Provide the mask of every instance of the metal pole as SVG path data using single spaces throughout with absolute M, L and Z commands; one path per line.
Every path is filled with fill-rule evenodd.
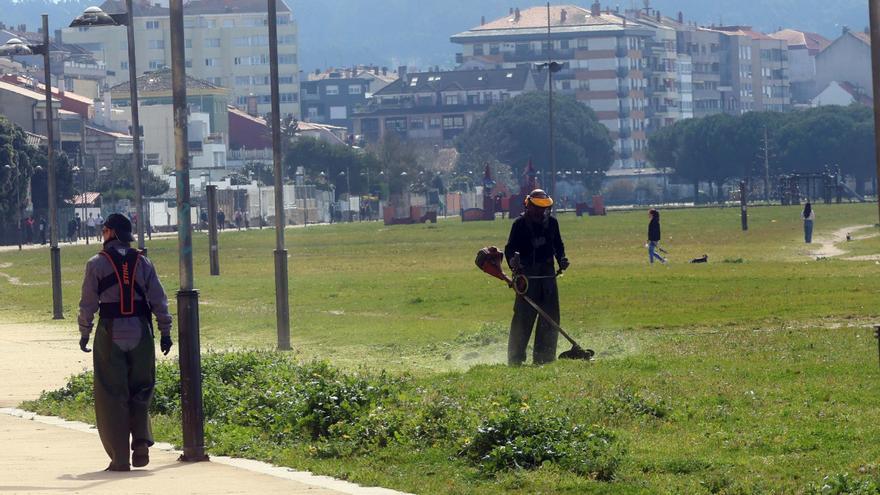
M 556 165 L 554 139 L 553 97 L 553 78 L 551 30 L 550 3 L 547 1 L 547 34 L 548 56 L 547 69 L 548 67 L 549 95 L 549 141 L 551 168 L 552 177 L 551 180 L 551 190 L 548 194 L 553 196 L 556 192 Z
M 21 199 L 20 184 L 18 184 L 16 188 L 17 200 L 17 225 L 18 247 L 19 251 L 23 250 L 22 249 L 22 220 Z
M 764 128 L 764 161 L 765 175 L 764 179 L 765 199 L 768 204 L 770 203 L 770 195 L 769 162 L 769 148 L 768 131 L 766 125 Z
M 198 291 L 194 289 L 192 254 L 192 231 L 188 139 L 187 133 L 188 115 L 186 92 L 185 56 L 182 0 L 170 0 L 170 21 L 173 97 L 176 177 L 176 189 L 178 209 L 178 237 L 180 289 L 177 294 L 178 312 L 178 331 L 183 439 L 183 453 L 179 461 L 194 462 L 207 460 L 204 444 L 204 417 L 202 393 L 199 332 Z
M 871 36 L 871 51 L 873 82 L 875 138 L 875 155 L 877 177 L 880 177 L 880 101 L 877 100 L 880 98 L 880 0 L 869 0 L 869 7 L 870 26 Z M 878 212 L 880 212 L 880 194 L 876 185 L 874 192 L 878 202 Z
M 741 213 L 741 224 L 743 232 L 748 230 L 747 203 L 747 185 L 746 181 L 740 181 L 740 191 Z
M 284 242 L 284 231 L 285 227 L 281 141 L 280 106 L 278 62 L 277 23 L 277 7 L 276 0 L 268 0 L 268 19 L 271 91 L 271 107 L 274 173 L 276 241 L 276 248 L 274 252 L 275 264 L 277 347 L 281 350 L 291 350 L 290 340 L 288 268 L 287 252 Z
M 42 51 L 44 59 L 44 73 L 45 83 L 47 138 L 48 142 L 47 157 L 47 166 L 48 200 L 50 231 L 50 260 L 52 279 L 53 313 L 53 318 L 57 320 L 64 319 L 62 304 L 61 271 L 60 249 L 58 245 L 58 221 L 54 130 L 50 60 L 50 48 L 48 15 L 43 13 L 42 18 L 43 44 Z
M 207 194 L 209 225 L 209 250 L 210 272 L 212 276 L 220 276 L 219 259 L 219 248 L 217 226 L 217 198 L 216 194 L 217 190 L 217 185 L 208 185 L 206 189 Z
M 133 148 L 134 159 L 132 163 L 132 176 L 134 185 L 135 209 L 138 221 L 137 226 L 138 248 L 146 254 L 147 250 L 144 242 L 145 222 L 143 204 L 142 181 L 143 157 L 139 116 L 136 62 L 133 5 L 132 0 L 126 0 L 127 18 L 128 59 L 132 126 Z
M 91 232 L 88 231 L 87 216 L 86 193 L 86 179 L 85 160 L 86 138 L 86 123 L 85 118 L 81 118 L 81 138 L 79 158 L 79 163 L 81 184 L 82 202 L 81 208 L 82 218 L 80 224 L 80 233 L 82 237 L 82 226 L 85 226 L 86 233 L 85 237 L 86 245 L 89 245 Z

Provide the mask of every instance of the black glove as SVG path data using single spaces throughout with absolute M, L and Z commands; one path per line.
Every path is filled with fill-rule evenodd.
M 160 349 L 164 356 L 168 354 L 171 348 L 173 343 L 170 335 L 162 335 L 160 339 Z
M 80 348 L 83 352 L 88 353 L 92 351 L 87 346 L 89 342 L 89 337 L 87 336 L 82 336 L 79 342 L 79 343 Z
M 566 270 L 569 268 L 570 264 L 569 260 L 565 257 L 564 257 L 559 260 L 558 259 L 559 269 L 562 271 Z

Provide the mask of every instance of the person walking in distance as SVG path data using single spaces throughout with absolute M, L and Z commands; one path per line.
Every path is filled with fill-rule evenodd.
M 217 219 L 218 229 L 222 231 L 223 230 L 225 229 L 225 218 L 226 220 L 225 212 L 222 210 L 218 210 L 217 215 Z
M 92 212 L 88 212 L 88 217 L 86 221 L 87 231 L 84 237 L 87 236 L 91 237 L 96 235 L 95 229 L 96 227 L 96 220 Z
M 812 241 L 812 236 L 815 217 L 815 213 L 812 207 L 810 202 L 806 202 L 805 206 L 801 215 L 802 221 L 803 219 L 804 236 L 805 243 L 810 244 Z
M 658 211 L 652 208 L 649 211 L 648 242 L 648 248 L 649 262 L 653 265 L 655 258 L 665 265 L 666 259 L 656 252 L 658 248 L 658 244 L 661 238 L 660 221 L 660 216 Z
M 98 242 L 102 242 L 102 227 L 104 223 L 104 219 L 100 211 L 99 211 L 95 218 L 96 230 L 95 235 Z
M 150 425 L 149 410 L 155 386 L 155 353 L 152 318 L 155 314 L 161 335 L 160 350 L 167 355 L 172 346 L 171 332 L 172 322 L 166 295 L 151 261 L 139 251 L 129 246 L 134 241 L 131 222 L 123 214 L 110 214 L 102 226 L 103 250 L 89 260 L 86 266 L 79 308 L 80 349 L 84 352 L 93 352 L 88 348 L 95 312 L 100 313 L 94 340 L 94 401 L 98 432 L 104 448 L 111 460 L 108 471 L 129 471 L 131 466 L 142 467 L 149 463 L 149 448 L 154 443 Z
M 504 252 L 508 264 L 515 274 L 524 275 L 528 281 L 528 287 L 525 294 L 543 309 L 558 325 L 560 317 L 558 293 L 554 258 L 562 271 L 569 267 L 557 219 L 548 213 L 554 201 L 542 189 L 535 189 L 525 198 L 525 212 L 513 222 Z M 535 341 L 533 351 L 533 364 L 545 364 L 555 360 L 558 336 L 558 331 L 542 318 L 521 296 L 517 296 L 514 305 L 514 314 L 511 322 L 508 345 L 508 364 L 516 367 L 526 361 L 526 349 L 535 326 Z

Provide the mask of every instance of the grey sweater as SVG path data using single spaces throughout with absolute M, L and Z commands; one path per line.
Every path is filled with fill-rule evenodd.
M 120 291 L 116 284 L 99 294 L 98 287 L 100 280 L 114 273 L 114 266 L 105 256 L 97 254 L 87 262 L 80 303 L 80 309 L 78 318 L 79 328 L 82 336 L 87 337 L 92 333 L 94 315 L 98 311 L 100 303 L 119 303 Z M 159 280 L 155 269 L 149 259 L 143 256 L 137 266 L 134 282 L 142 288 L 155 315 L 160 332 L 164 335 L 170 335 L 172 321 L 165 292 Z M 140 340 L 141 326 L 138 316 L 114 319 L 113 328 L 113 340 Z M 117 249 L 123 255 L 128 246 L 116 240 L 105 243 L 105 250 Z M 141 300 L 141 296 L 136 293 L 135 300 Z

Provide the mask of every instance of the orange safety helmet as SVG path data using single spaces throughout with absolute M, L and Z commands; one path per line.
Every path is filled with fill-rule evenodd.
M 535 189 L 525 198 L 524 205 L 528 206 L 530 203 L 538 207 L 545 208 L 551 207 L 554 203 L 552 198 L 542 189 Z

